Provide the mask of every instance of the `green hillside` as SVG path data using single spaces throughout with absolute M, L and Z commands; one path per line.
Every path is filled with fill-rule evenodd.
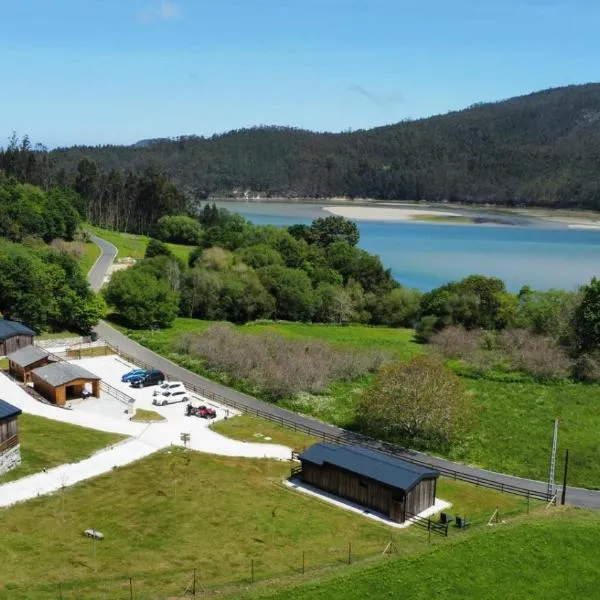
M 495 103 L 478 104 L 464 110 L 417 121 L 407 121 L 385 127 L 340 134 L 320 133 L 280 127 L 266 127 L 233 131 L 208 138 L 187 136 L 171 140 L 156 140 L 133 146 L 76 147 L 54 151 L 50 156 L 55 165 L 73 174 L 81 158 L 92 158 L 103 172 L 118 169 L 141 170 L 149 164 L 159 165 L 188 196 L 203 199 L 210 195 L 228 195 L 246 189 L 265 195 L 292 197 L 321 197 L 342 196 L 383 199 L 442 200 L 500 204 L 600 208 L 600 177 L 597 167 L 600 156 L 600 84 L 588 84 L 547 90 Z

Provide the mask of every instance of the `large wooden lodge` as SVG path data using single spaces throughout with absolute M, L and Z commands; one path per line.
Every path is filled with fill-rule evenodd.
M 4 319 L 0 319 L 0 357 L 5 356 L 23 348 L 32 345 L 35 332 L 21 323 Z
M 358 446 L 346 446 L 323 443 L 317 443 L 298 456 L 302 466 L 299 476 L 302 481 L 311 486 L 365 507 L 388 518 L 393 521 L 401 523 L 435 505 L 436 487 L 438 472 L 408 462 L 392 456 Z

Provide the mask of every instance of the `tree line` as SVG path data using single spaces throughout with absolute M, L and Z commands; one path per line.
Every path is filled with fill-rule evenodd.
M 314 198 L 335 197 L 439 201 L 525 206 L 600 208 L 600 174 L 597 167 L 600 157 L 600 84 L 590 84 L 549 90 L 496 103 L 480 104 L 461 111 L 417 121 L 407 121 L 385 127 L 338 134 L 320 133 L 280 127 L 264 127 L 238 130 L 209 137 L 185 136 L 171 140 L 156 140 L 133 146 L 74 147 L 55 150 L 42 160 L 53 163 L 57 171 L 72 179 L 80 175 L 81 161 L 93 161 L 102 177 L 127 178 L 129 173 L 142 173 L 152 164 L 166 175 L 190 201 L 200 201 L 212 197 L 260 194 L 265 197 Z M 99 186 L 113 203 L 118 203 L 105 180 Z

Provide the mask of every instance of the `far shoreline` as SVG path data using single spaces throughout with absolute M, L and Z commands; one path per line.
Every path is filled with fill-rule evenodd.
M 322 199 L 306 198 L 258 198 L 222 197 L 206 200 L 210 202 L 223 202 L 253 205 L 270 204 L 309 205 L 317 206 L 328 213 L 359 221 L 394 222 L 449 225 L 462 225 L 483 226 L 488 225 L 525 226 L 539 223 L 581 230 L 600 230 L 600 212 L 589 210 L 560 208 L 522 207 L 518 208 L 485 204 L 479 205 L 459 203 L 414 201 L 383 201 L 372 199 L 326 198 Z

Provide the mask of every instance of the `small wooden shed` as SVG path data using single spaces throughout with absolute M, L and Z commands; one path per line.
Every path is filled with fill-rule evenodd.
M 91 396 L 100 397 L 100 377 L 75 364 L 64 362 L 55 362 L 31 371 L 31 379 L 35 390 L 47 399 L 59 406 L 64 406 L 67 399 L 81 398 L 86 384 L 90 384 L 92 388 Z
M 32 370 L 46 365 L 50 363 L 49 353 L 43 349 L 37 346 L 31 345 L 8 355 L 7 358 L 9 362 L 9 372 L 16 378 L 23 382 L 27 383 L 30 379 L 30 374 Z
M 358 446 L 352 446 L 317 443 L 299 456 L 302 466 L 300 477 L 302 481 L 314 487 L 363 506 L 384 515 L 393 521 L 401 523 L 434 505 L 438 472 L 377 451 Z
M 18 418 L 22 411 L 18 408 L 0 399 L 0 476 L 21 463 L 19 434 L 18 425 Z
M 21 323 L 4 319 L 0 319 L 0 356 L 5 356 L 22 348 L 32 345 L 35 332 Z

